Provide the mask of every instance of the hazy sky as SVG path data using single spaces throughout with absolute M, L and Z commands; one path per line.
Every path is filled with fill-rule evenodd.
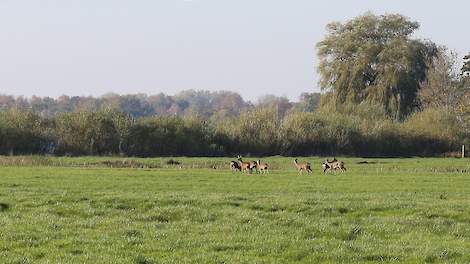
M 91 0 L 0 0 L 0 93 L 29 96 L 90 95 L 98 96 L 108 92 L 155 94 L 161 92 L 172 94 L 185 89 L 230 90 L 238 92 L 246 99 L 252 100 L 264 94 L 284 95 L 296 100 L 302 92 L 317 91 L 316 56 L 315 44 L 323 38 L 326 24 L 333 21 L 344 21 L 370 10 L 377 14 L 390 13 L 401 13 L 421 23 L 421 28 L 417 35 L 448 46 L 463 55 L 470 51 L 470 38 L 468 20 L 470 1 L 380 0 L 343 1 L 335 0 L 322 1 L 304 0 L 277 1 L 272 0 Z

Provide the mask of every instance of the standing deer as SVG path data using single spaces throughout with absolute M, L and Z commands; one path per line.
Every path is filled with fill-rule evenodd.
M 249 162 L 244 162 L 243 163 L 242 158 L 239 154 L 239 156 L 237 156 L 239 166 L 240 166 L 242 172 L 244 172 L 248 171 L 250 174 L 252 170 L 251 163 Z
M 335 157 L 332 161 L 326 160 L 322 163 L 322 166 L 324 170 L 324 173 L 333 170 L 335 173 L 337 169 L 341 170 L 341 172 L 347 171 L 343 161 L 338 161 Z
M 250 169 L 251 171 L 255 170 L 253 171 L 258 172 L 257 163 L 256 161 L 251 161 L 249 162 L 250 164 Z
M 261 173 L 266 173 L 270 172 L 268 170 L 268 164 L 266 163 L 261 163 L 261 162 L 259 159 L 257 162 L 256 160 L 256 165 L 257 171 L 259 171 Z
M 232 171 L 241 171 L 241 168 L 238 162 L 239 161 L 233 161 L 233 159 L 230 163 L 230 167 Z
M 299 173 L 302 174 L 303 171 L 306 171 L 308 173 L 312 173 L 312 171 L 311 166 L 309 162 L 306 162 L 298 163 L 298 159 L 295 159 L 294 162 L 294 164 Z

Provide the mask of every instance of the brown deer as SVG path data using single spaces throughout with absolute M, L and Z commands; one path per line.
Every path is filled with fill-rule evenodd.
M 255 170 L 256 173 L 258 170 L 257 166 L 257 162 L 255 161 L 250 161 L 249 164 L 250 162 L 250 167 L 251 171 Z
M 242 172 L 244 172 L 248 171 L 248 173 L 251 173 L 252 169 L 251 164 L 250 162 L 244 162 L 243 163 L 242 158 L 240 155 L 236 158 L 238 159 L 238 163 L 240 167 Z
M 298 159 L 295 159 L 294 162 L 294 164 L 299 173 L 302 174 L 303 171 L 306 171 L 308 173 L 312 173 L 311 164 L 308 162 L 306 162 L 298 163 Z
M 233 161 L 233 159 L 230 163 L 230 167 L 232 171 L 241 171 L 241 168 L 238 162 L 239 161 Z
M 269 173 L 268 166 L 268 164 L 266 163 L 261 163 L 261 161 L 259 160 L 257 161 L 256 162 L 256 168 L 258 172 L 263 173 Z
M 342 173 L 346 171 L 346 168 L 343 161 L 338 161 L 335 157 L 332 161 L 326 160 L 322 163 L 322 166 L 324 170 L 324 173 L 331 171 L 337 172 L 335 171 L 339 169 Z

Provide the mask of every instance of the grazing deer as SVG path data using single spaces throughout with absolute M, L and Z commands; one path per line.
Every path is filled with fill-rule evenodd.
M 324 173 L 333 170 L 335 173 L 337 169 L 341 170 L 341 172 L 347 171 L 343 161 L 338 161 L 335 157 L 332 161 L 326 160 L 322 163 L 322 166 L 324 170 Z
M 241 171 L 241 168 L 238 162 L 239 161 L 233 161 L 233 159 L 230 163 L 230 167 L 232 171 Z
M 295 159 L 294 162 L 294 164 L 299 173 L 302 174 L 303 171 L 306 171 L 308 173 L 312 173 L 312 171 L 311 166 L 309 162 L 306 162 L 298 163 L 298 159 Z
M 256 165 L 257 171 L 259 171 L 261 173 L 266 173 L 270 172 L 268 170 L 268 164 L 266 163 L 261 163 L 261 162 L 259 159 L 257 162 L 256 160 Z
M 242 172 L 244 172 L 248 171 L 250 174 L 252 170 L 251 163 L 249 162 L 244 162 L 243 163 L 242 158 L 239 154 L 239 156 L 237 156 L 239 166 L 240 166 Z

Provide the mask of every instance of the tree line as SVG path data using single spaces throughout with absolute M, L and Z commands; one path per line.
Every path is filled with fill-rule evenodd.
M 216 115 L 223 116 L 238 116 L 243 111 L 253 109 L 258 106 L 276 105 L 283 112 L 293 109 L 309 111 L 313 111 L 318 105 L 321 93 L 302 93 L 298 102 L 292 102 L 288 98 L 271 95 L 266 95 L 260 98 L 255 103 L 244 100 L 240 94 L 229 91 L 217 91 L 213 92 L 201 90 L 197 91 L 193 90 L 185 90 L 172 96 L 161 93 L 153 95 L 141 94 L 132 94 L 122 95 L 111 93 L 106 94 L 100 97 L 82 96 L 71 96 L 63 95 L 57 98 L 32 96 L 31 98 L 26 98 L 21 96 L 17 97 L 9 95 L 0 95 L 0 111 L 12 109 L 18 109 L 29 110 L 43 117 L 51 118 L 61 113 L 87 111 L 95 112 L 108 109 L 112 109 L 126 113 L 136 118 L 152 116 L 163 116 L 167 115 L 188 116 L 196 114 L 206 118 Z
M 437 155 L 457 150 L 461 143 L 469 144 L 468 123 L 463 124 L 457 115 L 438 108 L 430 108 L 414 113 L 403 122 L 383 117 L 380 107 L 365 104 L 351 109 L 343 109 L 341 113 L 332 111 L 326 107 L 313 112 L 290 111 L 281 118 L 275 107 L 262 107 L 243 112 L 237 117 L 214 118 L 210 119 L 197 116 L 160 116 L 135 118 L 126 113 L 113 110 L 67 112 L 58 114 L 55 118 L 44 118 L 31 111 L 11 110 L 0 112 L 0 155 L 29 154 L 78 155 L 117 155 L 147 157 L 152 156 L 233 156 L 237 154 L 250 155 L 351 155 L 374 156 Z
M 244 101 L 240 95 L 232 92 L 185 91 L 173 96 L 163 95 L 123 95 L 109 94 L 98 98 L 88 97 L 31 98 L 0 96 L 0 154 L 107 155 L 140 156 L 230 156 L 238 154 L 250 155 L 348 155 L 377 156 L 440 155 L 458 150 L 461 144 L 470 145 L 470 54 L 464 57 L 462 67 L 455 53 L 428 40 L 412 39 L 412 33 L 419 28 L 419 23 L 397 14 L 377 16 L 370 12 L 343 23 L 335 22 L 328 25 L 326 37 L 317 44 L 321 93 L 303 93 L 297 103 L 282 97 L 266 96 L 253 103 Z

